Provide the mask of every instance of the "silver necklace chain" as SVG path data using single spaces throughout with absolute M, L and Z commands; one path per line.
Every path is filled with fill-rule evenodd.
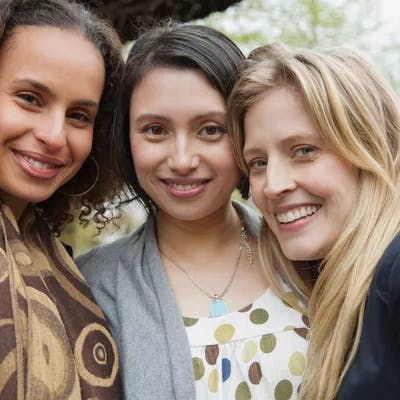
M 221 293 L 217 294 L 212 294 L 200 286 L 192 276 L 180 265 L 173 259 L 165 253 L 160 249 L 160 253 L 174 266 L 178 269 L 202 292 L 208 297 L 214 300 L 222 299 L 230 288 L 235 278 L 238 269 L 242 250 L 244 246 L 247 252 L 247 256 L 250 264 L 252 264 L 253 260 L 252 255 L 252 251 L 248 243 L 247 233 L 246 229 L 244 225 L 241 225 L 239 250 L 234 269 L 227 284 Z

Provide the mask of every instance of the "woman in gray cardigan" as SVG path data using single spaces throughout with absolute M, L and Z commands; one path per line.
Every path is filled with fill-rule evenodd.
M 78 262 L 109 322 L 120 351 L 124 393 L 126 399 L 154 400 L 229 399 L 295 399 L 305 364 L 307 322 L 301 314 L 281 301 L 271 289 L 264 275 L 256 252 L 259 218 L 252 210 L 230 200 L 236 186 L 244 196 L 249 188 L 234 160 L 226 130 L 226 101 L 244 55 L 226 36 L 209 28 L 191 25 L 169 25 L 147 32 L 138 39 L 129 54 L 120 95 L 120 114 L 114 140 L 114 152 L 123 182 L 135 199 L 139 199 L 150 214 L 146 223 L 128 237 L 98 248 L 79 258 Z

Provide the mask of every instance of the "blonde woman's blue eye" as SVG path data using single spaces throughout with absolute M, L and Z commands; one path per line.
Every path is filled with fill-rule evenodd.
M 256 169 L 265 168 L 267 165 L 267 161 L 265 160 L 259 159 L 255 159 L 257 160 L 250 161 L 248 165 L 250 169 Z
M 305 147 L 298 148 L 294 153 L 295 156 L 302 158 L 310 156 L 314 154 L 316 150 L 315 148 L 309 146 L 305 146 Z

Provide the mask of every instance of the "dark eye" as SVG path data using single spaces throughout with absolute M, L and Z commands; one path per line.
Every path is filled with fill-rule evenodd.
M 73 112 L 68 115 L 68 118 L 73 120 L 85 123 L 89 123 L 93 121 L 92 120 L 87 114 L 79 112 Z
M 314 147 L 308 146 L 304 146 L 295 150 L 294 155 L 295 157 L 302 158 L 306 158 L 311 156 L 315 154 L 316 150 Z
M 22 92 L 17 94 L 18 98 L 23 100 L 24 102 L 32 105 L 39 106 L 39 100 L 37 96 L 33 93 L 27 92 Z
M 144 132 L 147 134 L 155 136 L 160 136 L 167 135 L 167 131 L 162 127 L 159 125 L 151 125 L 144 128 Z
M 205 137 L 208 138 L 218 138 L 222 136 L 226 133 L 226 129 L 223 126 L 219 125 L 210 125 L 203 127 L 199 132 L 199 136 Z

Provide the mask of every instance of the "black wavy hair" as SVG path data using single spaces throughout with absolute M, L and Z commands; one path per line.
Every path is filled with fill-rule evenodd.
M 118 191 L 115 182 L 115 172 L 110 161 L 111 131 L 114 117 L 117 87 L 120 81 L 123 68 L 123 61 L 121 55 L 121 43 L 116 33 L 110 25 L 80 4 L 74 1 L 60 0 L 0 0 L 0 46 L 4 45 L 7 40 L 12 36 L 15 28 L 22 26 L 39 26 L 60 28 L 79 32 L 101 53 L 105 67 L 105 83 L 94 127 L 93 143 L 91 154 L 97 161 L 99 168 L 99 178 L 98 182 L 91 191 L 80 197 L 68 197 L 67 193 L 82 193 L 96 180 L 97 168 L 90 155 L 75 176 L 61 187 L 47 200 L 33 206 L 54 232 L 59 233 L 63 225 L 67 222 L 73 220 L 74 215 L 73 211 L 80 209 L 79 218 L 83 223 L 92 218 L 100 230 L 108 220 L 104 201 Z

